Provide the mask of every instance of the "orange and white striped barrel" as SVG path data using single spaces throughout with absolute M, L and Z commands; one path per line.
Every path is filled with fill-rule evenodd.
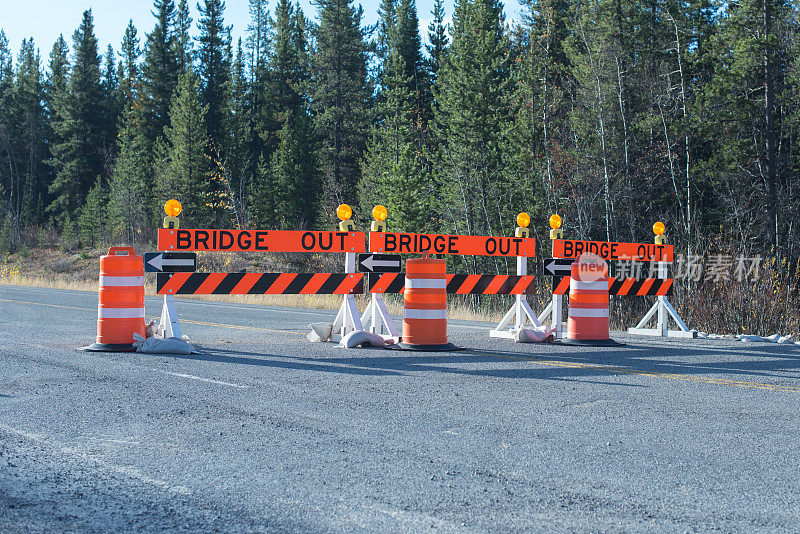
M 564 342 L 576 344 L 600 344 L 615 343 L 609 339 L 609 305 L 608 274 L 607 265 L 603 262 L 602 267 L 598 271 L 598 263 L 581 263 L 579 259 L 571 265 L 571 272 L 567 332 Z
M 100 262 L 98 305 L 97 336 L 96 343 L 85 348 L 86 350 L 109 351 L 133 351 L 134 333 L 145 336 L 144 285 L 143 258 L 135 254 L 133 247 L 111 247 L 107 255 L 101 257 Z
M 427 258 L 411 259 L 406 261 L 406 268 L 404 298 L 404 315 L 401 348 L 413 350 L 450 350 L 457 348 L 447 342 L 447 326 L 446 261 Z

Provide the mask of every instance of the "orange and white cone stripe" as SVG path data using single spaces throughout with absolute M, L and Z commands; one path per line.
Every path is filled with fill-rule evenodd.
M 404 315 L 402 335 L 402 345 L 409 348 L 428 347 L 449 347 L 447 340 L 447 293 L 446 262 L 442 260 L 424 258 L 407 260 L 404 295 Z
M 571 267 L 569 302 L 567 330 L 567 340 L 574 341 L 609 341 L 609 300 L 607 272 L 599 278 L 595 271 L 588 278 L 581 270 L 579 262 L 574 262 Z
M 142 257 L 135 255 L 132 247 L 112 247 L 107 255 L 101 258 L 101 269 L 99 280 L 97 335 L 97 344 L 108 345 L 129 345 L 134 341 L 133 334 L 145 335 L 144 320 L 145 315 L 144 300 L 144 278 Z M 128 254 L 119 254 L 124 251 Z
M 447 343 L 446 300 L 446 264 L 445 260 L 425 259 L 413 259 L 406 262 L 407 270 L 404 297 L 403 343 L 411 345 L 438 345 Z

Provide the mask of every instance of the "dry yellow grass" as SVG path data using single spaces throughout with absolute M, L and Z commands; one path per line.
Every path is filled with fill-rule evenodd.
M 241 304 L 336 310 L 342 304 L 342 297 L 338 295 L 187 295 L 180 298 Z M 4 266 L 0 268 L 0 285 L 13 285 L 71 290 L 98 291 L 98 282 L 93 280 L 73 280 L 55 277 L 24 275 L 12 267 Z M 448 317 L 452 319 L 483 321 L 499 321 L 502 313 L 476 313 L 463 303 L 449 303 L 448 308 Z M 387 308 L 393 315 L 402 315 L 403 308 L 401 295 L 386 295 Z M 369 301 L 369 295 L 355 295 L 359 310 L 365 309 Z M 145 280 L 145 291 L 147 295 L 156 295 L 155 285 L 152 280 Z M 511 297 L 508 297 L 509 307 L 511 303 Z

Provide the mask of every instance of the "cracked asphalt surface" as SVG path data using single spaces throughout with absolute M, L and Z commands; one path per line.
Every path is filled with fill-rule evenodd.
M 594 532 L 735 531 L 796 532 L 800 523 L 800 346 L 703 340 L 651 339 L 614 333 L 626 346 L 606 348 L 517 344 L 488 337 L 489 324 L 450 321 L 449 340 L 468 349 L 462 352 L 418 353 L 372 349 L 342 349 L 333 344 L 311 344 L 303 337 L 309 323 L 333 319 L 334 312 L 177 299 L 182 328 L 201 353 L 187 356 L 76 352 L 75 348 L 95 341 L 96 293 L 0 285 L 0 532 L 222 531 L 226 532 L 527 531 Z M 160 298 L 146 298 L 147 318 L 160 316 Z

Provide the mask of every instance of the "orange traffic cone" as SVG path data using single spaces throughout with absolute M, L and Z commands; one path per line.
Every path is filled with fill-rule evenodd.
M 588 258 L 581 257 L 571 265 L 571 271 L 567 333 L 563 343 L 582 345 L 619 345 L 609 337 L 609 311 L 608 268 L 606 263 L 598 257 Z
M 133 334 L 137 333 L 145 338 L 144 285 L 143 258 L 135 254 L 134 247 L 111 247 L 107 255 L 101 257 L 99 283 L 97 333 L 96 343 L 82 348 L 80 350 L 110 352 L 128 352 L 135 351 Z
M 424 351 L 439 351 L 456 350 L 460 348 L 447 342 L 446 262 L 442 260 L 423 258 L 406 260 L 406 269 L 404 299 L 404 316 L 401 343 L 396 345 L 401 349 Z

